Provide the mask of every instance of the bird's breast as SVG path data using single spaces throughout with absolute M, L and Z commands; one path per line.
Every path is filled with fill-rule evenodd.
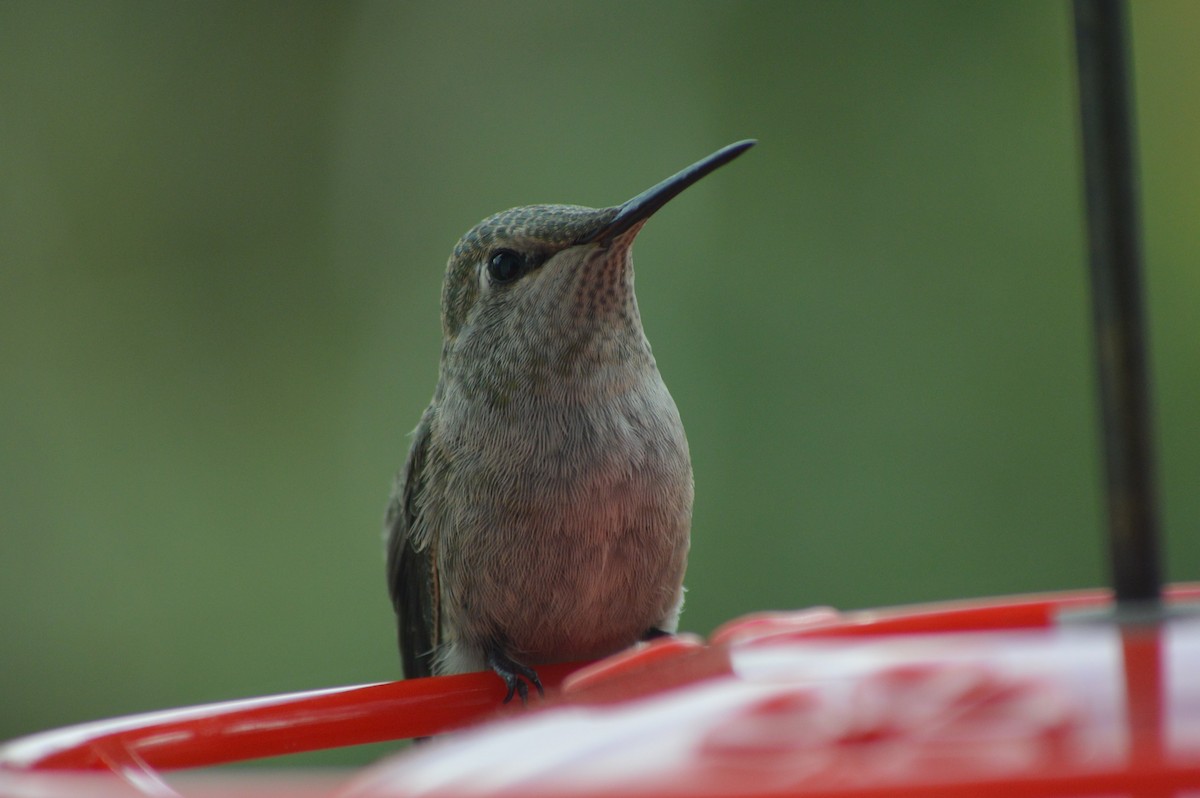
M 449 604 L 461 603 L 463 630 L 496 628 L 534 660 L 583 656 L 627 645 L 677 607 L 688 545 L 692 499 L 692 476 L 686 437 L 675 405 L 656 371 L 624 392 L 597 402 L 530 402 L 516 415 L 480 405 L 446 413 L 439 426 L 453 450 L 443 527 L 454 540 L 447 557 Z

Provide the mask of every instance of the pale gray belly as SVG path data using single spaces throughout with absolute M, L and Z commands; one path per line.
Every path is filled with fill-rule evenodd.
M 456 451 L 467 453 L 455 459 L 447 487 L 448 501 L 439 541 L 444 643 L 469 649 L 500 642 L 512 656 L 528 664 L 600 656 L 628 646 L 653 626 L 674 626 L 679 608 L 688 543 L 693 489 L 686 439 L 673 403 L 659 381 L 662 395 L 647 390 L 601 408 L 564 406 L 499 426 L 494 418 L 468 419 L 457 428 Z

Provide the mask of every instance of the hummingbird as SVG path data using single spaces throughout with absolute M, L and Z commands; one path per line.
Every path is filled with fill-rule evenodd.
M 408 678 L 492 669 L 508 687 L 505 702 L 543 688 L 533 665 L 606 657 L 637 642 L 676 632 L 682 606 L 694 491 L 688 444 L 677 407 L 663 382 L 642 325 L 634 290 L 632 243 L 647 219 L 680 192 L 755 145 L 750 139 L 729 145 L 616 207 L 598 208 L 553 204 L 512 208 L 485 219 L 460 238 L 447 264 L 441 295 L 443 342 L 435 394 L 414 431 L 408 456 L 395 481 L 385 518 L 387 580 L 395 611 L 403 670 Z

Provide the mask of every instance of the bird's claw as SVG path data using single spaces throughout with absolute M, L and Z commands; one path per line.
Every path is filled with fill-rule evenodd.
M 526 682 L 532 684 L 536 689 L 540 697 L 544 697 L 544 689 L 536 672 L 531 668 L 515 661 L 499 650 L 493 650 L 488 653 L 487 664 L 504 682 L 507 687 L 507 693 L 504 699 L 504 703 L 509 703 L 516 694 L 520 697 L 522 704 L 526 704 L 528 700 L 528 688 Z

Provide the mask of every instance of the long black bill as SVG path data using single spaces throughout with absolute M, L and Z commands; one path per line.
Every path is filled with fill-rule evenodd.
M 607 245 L 615 238 L 649 217 L 673 198 L 700 179 L 736 158 L 758 142 L 751 139 L 733 143 L 679 172 L 622 204 L 616 216 L 598 231 L 577 243 L 581 244 L 596 242 Z

